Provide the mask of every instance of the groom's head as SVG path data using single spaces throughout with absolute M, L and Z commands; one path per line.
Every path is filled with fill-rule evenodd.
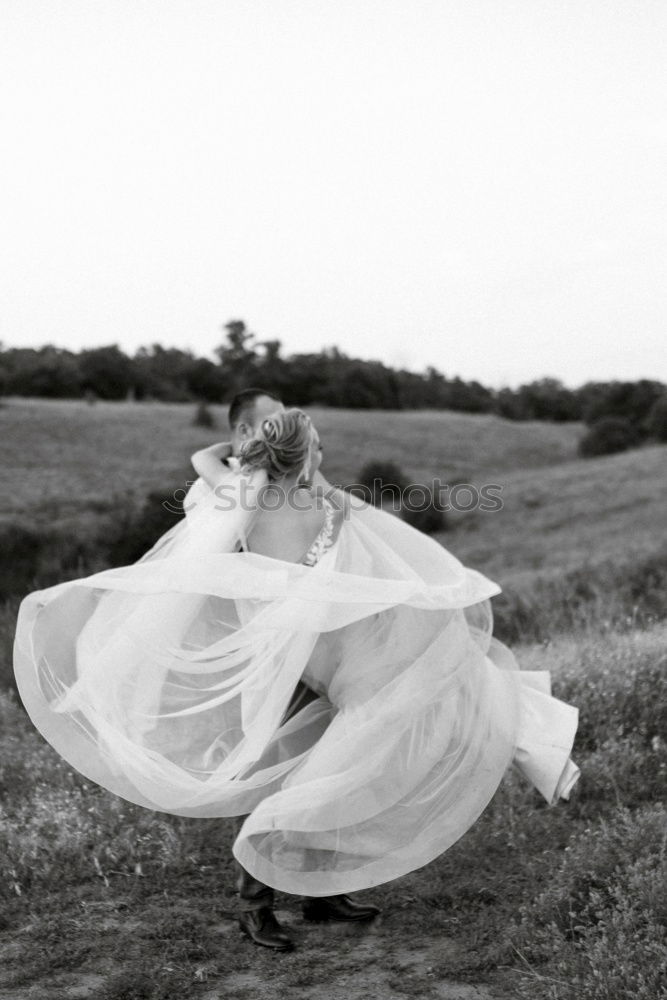
M 231 431 L 231 440 L 234 455 L 238 454 L 240 448 L 243 443 L 253 437 L 264 419 L 279 411 L 285 410 L 282 402 L 262 389 L 248 388 L 236 394 L 229 405 L 228 418 Z

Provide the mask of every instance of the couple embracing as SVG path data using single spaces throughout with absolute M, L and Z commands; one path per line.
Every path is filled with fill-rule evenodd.
M 247 390 L 230 405 L 231 443 L 214 445 L 191 457 L 199 478 L 184 501 L 186 515 L 136 563 L 32 593 L 21 603 L 15 648 L 15 669 L 20 695 L 36 727 L 64 758 L 91 780 L 140 806 L 183 816 L 240 818 L 233 850 L 239 869 L 240 927 L 255 943 L 286 951 L 293 943 L 273 914 L 273 890 L 302 895 L 304 917 L 319 920 L 365 920 L 379 912 L 348 895 L 393 880 L 430 862 L 449 848 L 480 817 L 512 763 L 522 771 L 551 805 L 568 796 L 580 773 L 570 758 L 578 711 L 551 696 L 548 671 L 520 671 L 510 650 L 493 638 L 490 599 L 500 588 L 397 518 L 331 490 L 319 471 L 321 449 L 316 429 L 301 410 L 287 409 L 263 391 Z

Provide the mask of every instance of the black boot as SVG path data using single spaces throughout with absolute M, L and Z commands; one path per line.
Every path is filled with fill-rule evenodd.
M 325 897 L 310 897 L 303 900 L 302 909 L 304 919 L 311 921 L 358 921 L 371 920 L 381 913 L 378 907 L 371 905 L 356 903 L 345 894 Z
M 277 920 L 271 907 L 266 906 L 260 908 L 243 911 L 239 914 L 239 925 L 241 930 L 256 944 L 276 950 L 285 951 L 294 949 L 294 942 L 288 934 L 281 926 Z

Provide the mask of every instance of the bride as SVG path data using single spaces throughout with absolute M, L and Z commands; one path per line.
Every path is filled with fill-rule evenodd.
M 305 413 L 293 408 L 268 417 L 240 450 L 238 470 L 230 473 L 210 451 L 197 453 L 194 464 L 209 486 L 187 510 L 187 516 L 134 565 L 109 570 L 30 594 L 20 606 L 15 647 L 15 671 L 20 695 L 37 729 L 79 772 L 123 798 L 147 808 L 190 817 L 246 816 L 233 847 L 237 862 L 258 885 L 310 897 L 311 918 L 317 918 L 317 904 L 400 877 L 438 857 L 465 833 L 486 807 L 512 762 L 527 776 L 550 804 L 567 797 L 579 774 L 570 757 L 578 710 L 550 696 L 548 672 L 521 672 L 511 652 L 493 637 L 489 598 L 500 592 L 496 584 L 464 566 L 440 545 L 393 517 L 343 495 L 309 488 L 320 457 L 317 433 Z

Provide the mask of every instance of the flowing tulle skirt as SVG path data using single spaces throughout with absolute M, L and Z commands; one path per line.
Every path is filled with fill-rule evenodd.
M 393 879 L 428 863 L 460 838 L 486 807 L 511 763 L 519 766 L 550 804 L 567 795 L 579 774 L 570 757 L 578 710 L 550 696 L 548 672 L 522 673 L 510 651 L 491 637 L 490 597 L 499 592 L 497 585 L 463 566 L 443 548 L 391 516 L 366 508 L 350 513 L 333 548 L 312 568 L 227 550 L 230 539 L 221 544 L 214 517 L 174 528 L 141 562 L 28 595 L 20 607 L 15 649 L 15 669 L 20 695 L 36 727 L 66 760 L 92 780 L 135 804 L 192 818 L 248 815 L 234 846 L 235 857 L 257 878 L 286 892 L 321 895 L 357 890 Z M 300 679 L 319 695 L 285 721 L 287 706 Z

